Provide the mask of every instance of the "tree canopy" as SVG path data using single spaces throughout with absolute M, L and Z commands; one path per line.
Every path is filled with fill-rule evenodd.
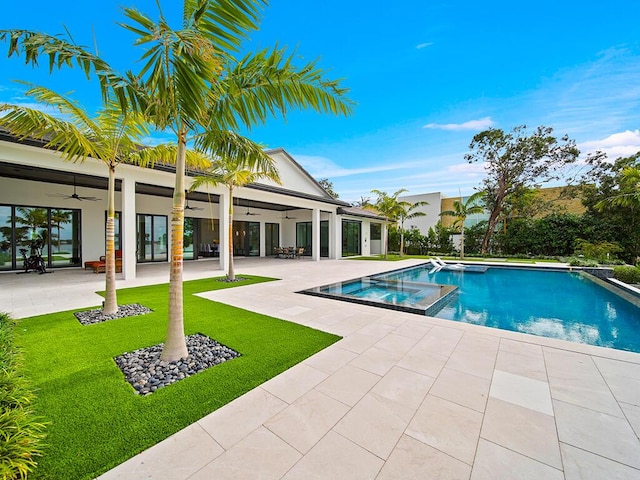
M 566 167 L 577 160 L 579 152 L 574 141 L 569 139 L 566 135 L 559 139 L 553 135 L 553 128 L 540 126 L 532 133 L 528 132 L 526 126 L 516 126 L 509 134 L 500 129 L 491 128 L 475 135 L 470 144 L 470 152 L 464 156 L 469 163 L 484 162 L 487 175 L 483 181 L 481 189 L 485 192 L 484 201 L 490 214 L 486 233 L 482 243 L 482 254 L 487 252 L 490 240 L 503 211 L 505 204 L 509 197 L 516 194 L 523 189 L 534 186 L 538 183 L 558 179 L 564 172 Z

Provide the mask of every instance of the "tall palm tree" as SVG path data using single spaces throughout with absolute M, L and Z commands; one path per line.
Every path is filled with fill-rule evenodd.
M 103 314 L 112 314 L 118 311 L 116 285 L 115 238 L 115 173 L 117 165 L 122 162 L 131 163 L 141 166 L 150 166 L 157 162 L 171 161 L 175 156 L 174 146 L 161 145 L 153 148 L 141 149 L 138 141 L 149 132 L 148 125 L 141 114 L 130 111 L 125 114 L 114 101 L 107 102 L 95 118 L 91 117 L 78 103 L 66 96 L 58 94 L 46 88 L 34 86 L 25 93 L 40 104 L 52 107 L 68 118 L 68 120 L 34 109 L 18 105 L 0 104 L 0 111 L 6 112 L 0 120 L 1 126 L 20 138 L 40 138 L 47 142 L 45 146 L 59 150 L 67 160 L 81 163 L 90 157 L 103 162 L 108 169 L 109 175 L 107 209 L 105 265 L 106 277 L 105 298 Z M 193 163 L 201 157 L 191 153 L 190 158 Z M 208 163 L 202 156 L 201 167 Z
M 400 256 L 403 256 L 404 252 L 404 222 L 410 219 L 423 216 L 426 216 L 426 213 L 415 209 L 429 205 L 429 203 L 425 201 L 421 201 L 413 203 L 406 201 L 399 201 L 397 205 L 398 215 L 398 222 L 401 236 L 400 251 Z
M 9 41 L 9 56 L 23 54 L 27 63 L 36 65 L 40 55 L 46 55 L 51 70 L 76 64 L 88 75 L 93 72 L 98 76 L 104 94 L 109 91 L 124 110 L 131 108 L 143 113 L 156 130 L 170 131 L 175 135 L 177 148 L 171 231 L 170 281 L 167 336 L 161 358 L 166 361 L 178 360 L 188 354 L 185 341 L 182 294 L 184 206 L 185 196 L 185 156 L 188 142 L 207 132 L 250 127 L 277 115 L 284 115 L 291 108 L 309 108 L 318 112 L 348 115 L 353 106 L 340 82 L 325 79 L 325 72 L 312 62 L 296 67 L 297 55 L 275 48 L 248 54 L 239 60 L 234 58 L 251 31 L 257 30 L 264 0 L 184 0 L 181 28 L 174 29 L 164 16 L 158 0 L 159 15 L 157 21 L 133 8 L 123 9 L 129 23 L 120 25 L 137 36 L 134 45 L 145 49 L 141 57 L 141 70 L 136 74 L 119 75 L 103 60 L 71 42 L 64 41 L 58 37 L 24 30 L 0 30 L 0 40 Z
M 376 211 L 384 216 L 395 225 L 397 226 L 399 216 L 401 212 L 399 204 L 400 200 L 398 199 L 399 195 L 407 191 L 406 189 L 400 189 L 391 195 L 389 195 L 385 192 L 377 189 L 370 191 L 377 196 L 376 200 L 374 204 L 365 205 L 365 209 Z M 388 259 L 388 243 L 389 233 L 387 229 L 387 234 L 385 238 L 384 249 L 384 258 Z
M 243 152 L 233 156 L 219 156 L 213 160 L 212 165 L 208 171 L 203 175 L 196 176 L 189 190 L 193 191 L 206 186 L 212 186 L 223 185 L 227 188 L 229 196 L 228 223 L 228 251 L 229 257 L 227 275 L 228 281 L 235 281 L 233 254 L 233 208 L 234 190 L 262 179 L 267 178 L 280 184 L 280 179 L 272 158 L 267 155 L 261 147 L 247 139 L 243 139 L 246 147 Z M 240 139 L 234 138 L 233 142 L 240 143 Z
M 461 251 L 460 258 L 464 259 L 465 222 L 468 216 L 475 214 L 483 213 L 485 211 L 483 206 L 479 205 L 479 203 L 485 195 L 485 191 L 479 191 L 468 197 L 466 201 L 456 200 L 453 203 L 453 210 L 447 210 L 440 213 L 440 216 L 451 216 L 455 217 L 454 226 L 460 226 L 461 238 Z

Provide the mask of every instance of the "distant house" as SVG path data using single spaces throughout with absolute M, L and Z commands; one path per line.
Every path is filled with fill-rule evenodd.
M 21 248 L 27 248 L 36 237 L 44 242 L 43 255 L 49 267 L 81 267 L 85 261 L 98 259 L 105 251 L 105 234 L 107 170 L 103 163 L 89 159 L 82 164 L 64 161 L 59 153 L 45 148 L 37 141 L 18 142 L 13 136 L 0 132 L 0 270 L 18 270 L 22 268 Z M 304 254 L 314 260 L 355 255 L 382 254 L 382 237 L 386 232 L 386 222 L 383 217 L 351 207 L 348 203 L 333 198 L 282 148 L 267 151 L 274 160 L 283 185 L 266 180 L 236 190 L 234 196 L 234 256 L 273 256 L 276 247 L 304 247 Z M 121 164 L 116 171 L 116 249 L 121 251 L 124 278 L 135 278 L 137 263 L 167 262 L 170 249 L 170 219 L 174 181 L 172 167 L 161 166 L 151 169 Z M 188 194 L 185 212 L 185 261 L 217 256 L 223 269 L 228 263 L 227 215 L 229 199 L 224 186 Z

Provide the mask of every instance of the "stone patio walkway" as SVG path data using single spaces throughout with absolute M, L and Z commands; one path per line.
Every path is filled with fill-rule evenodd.
M 117 479 L 362 479 L 640 479 L 640 354 L 600 348 L 297 294 L 301 289 L 409 265 L 417 261 L 392 262 L 262 260 L 237 263 L 237 272 L 283 278 L 279 281 L 202 294 L 200 296 L 342 335 L 343 339 L 98 478 L 102 480 Z M 210 274 L 210 267 L 186 264 L 192 277 Z M 0 309 L 4 309 L 6 275 L 0 275 Z M 154 275 L 141 273 L 138 283 L 153 282 Z M 13 295 L 24 299 L 24 290 L 12 287 Z M 58 297 L 65 286 L 58 282 Z

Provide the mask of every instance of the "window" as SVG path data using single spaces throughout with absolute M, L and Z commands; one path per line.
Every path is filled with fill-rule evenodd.
M 137 258 L 139 262 L 150 262 L 167 261 L 168 257 L 168 249 L 167 216 L 138 214 L 137 249 Z
M 382 234 L 382 225 L 378 223 L 371 223 L 370 226 L 370 237 L 372 241 L 377 240 L 381 240 Z

